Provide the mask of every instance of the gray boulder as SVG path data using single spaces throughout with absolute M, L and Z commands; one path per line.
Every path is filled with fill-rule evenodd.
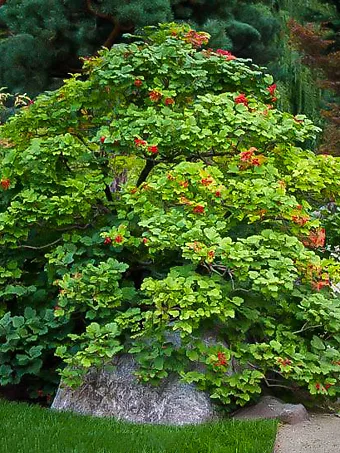
M 266 396 L 261 398 L 259 402 L 256 405 L 239 410 L 234 416 L 235 419 L 279 419 L 282 423 L 295 424 L 305 421 L 309 419 L 308 412 L 302 404 L 287 404 L 276 398 L 270 396 Z
M 63 410 L 68 410 L 84 414 L 99 416 L 111 416 L 131 422 L 144 423 L 178 425 L 203 423 L 217 417 L 216 412 L 208 394 L 197 390 L 194 385 L 183 383 L 175 376 L 165 379 L 158 387 L 139 383 L 134 374 L 137 368 L 136 364 L 131 356 L 125 355 L 119 358 L 114 371 L 100 370 L 92 370 L 88 372 L 81 387 L 76 389 L 60 386 L 52 405 L 52 409 Z

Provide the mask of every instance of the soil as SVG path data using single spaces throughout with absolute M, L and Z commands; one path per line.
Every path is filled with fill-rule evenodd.
M 294 425 L 280 425 L 276 442 L 274 453 L 340 453 L 340 417 L 335 415 L 315 414 L 309 416 L 311 420 Z

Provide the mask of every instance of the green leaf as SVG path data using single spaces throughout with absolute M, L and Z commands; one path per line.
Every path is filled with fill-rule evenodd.
M 12 318 L 12 321 L 13 327 L 18 328 L 19 328 L 24 325 L 25 319 L 24 321 L 24 317 L 20 316 L 16 316 Z
M 43 347 L 41 346 L 33 346 L 35 347 L 31 347 L 28 352 L 29 354 L 32 358 L 36 358 L 40 356 L 42 352 Z
M 314 335 L 312 341 L 311 340 L 311 345 L 316 349 L 320 350 L 324 350 L 325 348 L 324 342 L 318 337 Z
M 160 356 L 159 356 L 157 357 L 156 357 L 153 363 L 153 367 L 158 370 L 162 370 L 164 366 L 164 358 Z
M 192 361 L 198 361 L 199 356 L 197 351 L 195 349 L 191 349 L 190 351 L 190 349 L 186 351 L 186 356 Z

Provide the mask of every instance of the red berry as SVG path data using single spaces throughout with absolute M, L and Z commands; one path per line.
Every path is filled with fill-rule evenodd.
M 108 245 L 112 243 L 112 241 L 110 237 L 106 237 L 104 241 L 104 244 L 107 245 Z
M 236 97 L 235 96 L 234 102 L 237 104 L 245 104 L 243 105 L 248 106 L 249 101 L 246 97 L 244 93 L 241 93 L 241 94 Z
M 2 187 L 4 190 L 8 190 L 11 184 L 10 180 L 7 177 L 6 179 L 2 179 L 0 183 Z
M 258 158 L 254 158 L 251 160 L 251 164 L 255 166 L 260 166 L 261 164 L 259 159 Z
M 155 145 L 151 145 L 149 146 L 148 147 L 148 151 L 152 153 L 153 154 L 157 154 L 158 152 L 158 147 Z
M 148 239 L 144 237 L 142 240 L 143 243 L 146 244 L 148 243 Z
M 215 53 L 219 55 L 224 56 L 227 61 L 230 61 L 236 59 L 236 57 L 228 51 L 221 49 L 217 49 Z
M 143 83 L 143 81 L 139 79 L 135 79 L 134 84 L 136 87 L 141 87 Z
M 214 181 L 209 177 L 207 178 L 205 178 L 201 180 L 201 184 L 205 186 L 211 185 L 210 184 Z
M 204 207 L 201 205 L 197 205 L 193 210 L 194 213 L 197 214 L 203 214 L 204 212 Z
M 217 354 L 218 358 L 218 362 L 214 365 L 221 366 L 226 366 L 228 362 L 227 362 L 225 354 L 222 352 L 218 352 Z
M 221 191 L 216 191 L 215 194 L 216 197 L 220 198 L 221 196 Z
M 291 218 L 293 222 L 301 226 L 303 226 L 308 222 L 309 218 L 310 217 L 305 216 L 293 215 Z
M 240 160 L 244 162 L 248 162 L 253 157 L 254 153 L 257 149 L 253 147 L 252 146 L 249 150 L 241 152 L 240 155 Z
M 271 96 L 274 96 L 276 88 L 277 88 L 277 85 L 275 84 L 270 85 L 272 86 L 267 87 L 267 91 L 269 92 Z
M 106 139 L 106 137 L 105 136 L 101 136 L 100 139 L 101 143 L 104 143 Z
M 170 98 L 166 98 L 164 102 L 165 102 L 165 105 L 171 105 L 175 103 L 174 99 Z
M 149 94 L 149 96 L 150 100 L 154 102 L 158 102 L 162 97 L 162 94 L 156 90 L 152 90 Z
M 285 360 L 281 360 L 283 361 L 281 362 L 283 366 L 290 366 L 292 362 L 290 361 L 292 360 L 287 359 L 283 359 Z
M 146 141 L 141 139 L 135 138 L 134 140 L 135 144 L 138 148 L 140 146 L 144 146 L 148 143 Z
M 211 251 L 208 252 L 208 256 L 210 259 L 214 259 L 215 255 L 215 252 L 211 250 Z
M 119 234 L 119 235 L 116 236 L 114 240 L 115 243 L 122 243 L 123 239 L 123 236 Z

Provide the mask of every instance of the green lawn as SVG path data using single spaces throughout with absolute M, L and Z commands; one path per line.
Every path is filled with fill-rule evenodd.
M 119 422 L 112 419 L 102 419 L 76 415 L 68 413 L 60 413 L 38 407 L 15 403 L 11 403 L 0 400 L 0 453 L 7 453 L 272 453 L 276 430 L 276 422 L 270 421 L 250 422 L 228 421 L 197 426 L 178 427 L 172 427 L 141 425 Z

